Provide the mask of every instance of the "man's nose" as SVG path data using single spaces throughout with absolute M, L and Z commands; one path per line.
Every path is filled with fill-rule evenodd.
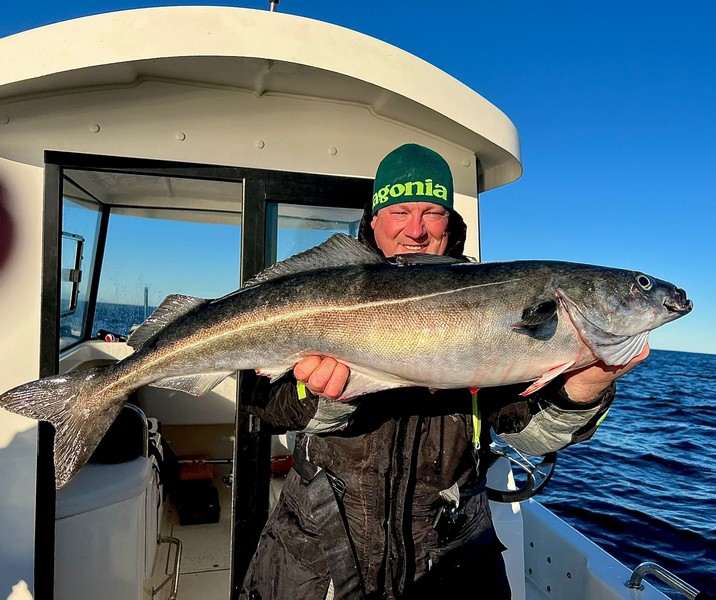
M 416 214 L 411 214 L 407 224 L 404 230 L 404 233 L 411 238 L 416 239 L 423 237 L 426 231 L 422 215 Z

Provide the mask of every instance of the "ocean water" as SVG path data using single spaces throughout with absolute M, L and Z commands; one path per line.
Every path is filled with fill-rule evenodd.
M 146 311 L 143 306 L 97 302 L 96 311 L 94 323 L 92 331 L 94 337 L 100 329 L 124 336 L 128 336 L 131 327 L 142 323 L 145 319 L 156 307 L 147 307 Z
M 658 563 L 701 591 L 716 594 L 716 355 L 652 350 L 646 361 L 619 379 L 617 398 L 607 417 L 591 440 L 560 452 L 554 476 L 538 500 L 630 568 L 646 560 Z
M 538 500 L 630 568 L 646 560 L 658 563 L 700 590 L 716 595 L 716 355 L 652 350 L 648 359 L 619 380 L 618 395 L 608 415 L 591 440 L 559 452 L 556 472 Z M 104 329 L 127 336 L 131 325 L 141 323 L 144 318 L 144 307 L 98 303 L 94 330 Z M 654 577 L 648 581 L 669 593 Z

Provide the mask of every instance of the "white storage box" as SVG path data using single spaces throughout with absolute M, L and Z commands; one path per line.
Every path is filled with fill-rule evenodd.
M 57 493 L 56 519 L 55 600 L 138 600 L 151 597 L 150 580 L 158 540 L 159 500 L 158 473 L 153 458 L 139 457 L 131 461 L 115 464 L 87 464 L 72 481 Z

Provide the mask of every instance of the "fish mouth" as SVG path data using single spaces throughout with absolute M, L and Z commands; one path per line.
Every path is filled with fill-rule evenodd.
M 693 308 L 693 302 L 689 299 L 688 299 L 686 291 L 680 288 L 675 288 L 670 296 L 666 297 L 663 303 L 664 307 L 671 313 L 686 314 L 690 312 Z

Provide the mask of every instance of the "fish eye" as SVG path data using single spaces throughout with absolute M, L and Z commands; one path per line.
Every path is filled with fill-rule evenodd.
M 646 275 L 642 274 L 638 274 L 636 278 L 637 282 L 641 288 L 646 291 L 650 290 L 653 286 L 653 282 L 652 282 L 651 278 Z

